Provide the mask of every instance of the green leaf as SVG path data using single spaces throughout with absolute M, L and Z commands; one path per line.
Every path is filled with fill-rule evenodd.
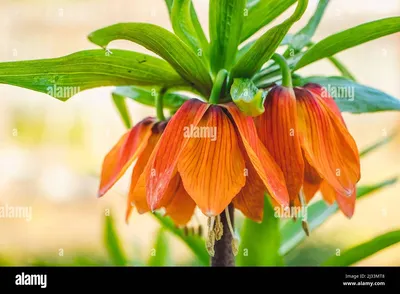
M 152 248 L 150 257 L 147 263 L 148 266 L 166 266 L 168 263 L 168 257 L 169 252 L 168 239 L 165 230 L 162 228 L 158 230 L 153 248 Z
M 216 75 L 220 69 L 225 69 L 229 71 L 234 61 L 240 42 L 240 37 L 242 29 L 244 15 L 243 15 L 246 3 L 246 0 L 210 0 L 209 18 L 210 44 L 210 60 L 212 72 Z
M 77 52 L 63 57 L 47 59 L 21 61 L 0 63 L 0 84 L 8 84 L 29 89 L 47 94 L 60 100 L 65 101 L 79 92 L 88 89 L 104 86 L 133 85 L 158 85 L 171 86 L 188 85 L 175 71 L 169 64 L 162 60 L 145 54 L 121 50 L 113 50 L 110 54 L 100 49 L 98 50 L 90 50 Z
M 169 231 L 179 238 L 188 246 L 203 265 L 208 266 L 210 263 L 210 257 L 206 250 L 204 239 L 199 236 L 191 236 L 193 235 L 186 236 L 183 230 L 176 227 L 171 219 L 167 217 L 164 217 L 157 213 L 153 213 L 153 214 L 163 227 L 165 229 Z
M 279 219 L 275 217 L 274 209 L 268 197 L 265 197 L 264 206 L 264 215 L 262 223 L 257 223 L 247 218 L 245 219 L 241 233 L 241 239 L 239 251 L 240 253 L 237 257 L 237 265 L 242 266 L 272 266 L 283 265 L 283 259 L 279 252 L 280 240 L 279 223 Z M 248 254 L 243 254 L 245 252 Z
M 400 31 L 400 17 L 391 17 L 363 24 L 335 34 L 328 37 L 311 47 L 303 56 L 296 66 L 295 69 L 301 68 L 309 64 L 342 51 L 381 37 L 398 32 Z
M 342 75 L 342 76 L 351 80 L 356 81 L 355 77 L 352 74 L 347 68 L 346 66 L 339 61 L 336 57 L 332 56 L 327 58 L 329 59 L 329 61 L 337 68 Z
M 249 1 L 245 13 L 245 18 L 242 30 L 241 37 L 242 42 L 246 40 L 263 27 L 268 24 L 280 15 L 292 5 L 297 1 L 295 0 L 259 0 L 255 1 Z
M 388 136 L 384 136 L 384 138 L 371 145 L 360 151 L 360 157 L 364 157 L 365 156 L 376 149 L 390 142 L 397 134 L 397 132 L 394 132 Z
M 191 47 L 195 54 L 208 56 L 209 46 L 208 42 L 206 38 L 203 30 L 199 22 L 191 0 L 175 0 L 173 4 L 171 18 L 172 24 L 175 34 L 189 46 Z M 207 58 L 203 59 L 207 61 Z
M 115 226 L 114 221 L 111 215 L 107 216 L 105 216 L 104 239 L 106 248 L 113 263 L 113 264 L 118 265 L 126 265 L 127 263 L 127 259 L 125 254 L 122 249 Z
M 279 251 L 281 255 L 285 255 L 291 250 L 300 244 L 304 240 L 306 236 L 304 232 L 300 221 L 296 222 L 288 222 L 281 228 L 282 244 Z M 320 200 L 308 206 L 307 211 L 307 221 L 309 226 L 310 232 L 314 230 L 327 220 L 330 216 L 334 215 L 338 210 L 337 204 L 327 205 L 324 200 Z M 397 178 L 393 178 L 377 184 L 369 186 L 362 186 L 357 188 L 357 198 L 358 200 L 365 196 L 366 196 L 383 188 L 392 185 L 397 182 Z
M 135 100 L 135 101 L 145 105 L 155 107 L 155 103 L 156 93 L 158 93 L 160 89 L 158 88 L 145 88 L 130 86 L 122 86 L 114 89 L 113 93 L 125 97 Z M 174 110 L 179 108 L 184 102 L 190 98 L 186 96 L 181 94 L 173 93 L 167 91 L 163 97 L 163 108 Z
M 114 103 L 126 128 L 130 129 L 132 125 L 131 120 L 131 118 L 126 104 L 125 97 L 119 95 L 115 93 L 112 93 L 112 98 Z
M 324 87 L 326 94 L 330 94 L 335 100 L 341 111 L 345 112 L 358 113 L 388 111 L 400 111 L 400 100 L 385 93 L 371 87 L 359 84 L 351 80 L 341 77 L 331 77 L 315 76 L 298 80 L 299 84 L 316 83 Z
M 301 51 L 304 47 L 308 45 L 314 35 L 329 2 L 329 0 L 319 0 L 317 8 L 315 12 L 306 25 L 306 26 L 293 36 L 290 47 L 297 52 Z
M 338 256 L 334 255 L 321 265 L 328 266 L 348 266 L 353 265 L 358 262 L 388 247 L 400 242 L 400 230 L 396 230 L 381 235 L 371 240 L 347 250 L 343 252 Z
M 266 94 L 262 89 L 258 89 L 251 80 L 247 79 L 235 79 L 231 87 L 230 93 L 233 101 L 238 107 L 242 112 L 249 116 L 256 116 L 261 115 L 265 111 L 264 106 L 264 101 Z
M 303 14 L 308 4 L 308 0 L 299 0 L 295 11 L 293 15 L 285 21 L 269 30 L 253 44 L 249 50 L 238 61 L 232 70 L 232 76 L 235 77 L 251 78 L 254 74 L 260 70 L 261 68 L 271 57 L 284 38 L 291 26 L 297 21 L 298 21 Z
M 165 2 L 170 16 L 172 13 L 172 8 L 174 0 L 165 0 Z
M 100 46 L 105 47 L 113 40 L 123 39 L 131 41 L 141 45 L 165 59 L 182 77 L 207 97 L 210 93 L 212 86 L 212 82 L 208 70 L 203 61 L 201 56 L 196 55 L 189 47 L 174 34 L 163 28 L 152 24 L 142 23 L 120 23 L 96 31 L 89 35 L 89 40 Z

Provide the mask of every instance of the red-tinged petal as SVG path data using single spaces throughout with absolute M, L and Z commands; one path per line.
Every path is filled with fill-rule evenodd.
M 166 216 L 170 216 L 176 225 L 181 226 L 186 225 L 191 219 L 193 215 L 196 205 L 194 201 L 186 191 L 184 187 L 180 178 L 179 179 L 179 184 L 177 189 L 170 203 L 165 207 L 166 211 Z
M 198 125 L 197 128 L 187 132 L 187 136 L 191 137 L 184 149 L 178 161 L 178 170 L 181 176 L 185 189 L 205 215 L 210 216 L 214 216 L 219 214 L 229 205 L 232 200 L 239 192 L 245 183 L 245 167 L 244 160 L 239 147 L 236 133 L 234 127 L 222 108 L 218 106 L 210 106 Z
M 265 108 L 265 112 L 261 115 L 255 118 L 258 132 L 260 139 L 283 172 L 290 199 L 293 201 L 298 198 L 300 189 L 303 183 L 304 169 L 304 164 L 297 124 L 297 118 L 296 101 L 293 89 L 279 86 L 275 86 L 268 94 L 264 104 Z
M 149 160 L 151 176 L 146 179 L 147 191 L 147 196 L 148 202 L 152 210 L 154 210 L 160 207 L 160 203 L 165 194 L 171 180 L 175 176 L 177 163 L 182 151 L 190 138 L 184 137 L 185 127 L 197 126 L 209 106 L 209 104 L 204 103 L 196 99 L 192 99 L 185 102 L 170 120 L 165 130 L 150 159 Z
M 148 140 L 146 147 L 140 155 L 137 160 L 133 169 L 132 173 L 130 186 L 127 204 L 128 204 L 126 218 L 128 218 L 134 205 L 136 206 L 139 213 L 143 213 L 149 210 L 148 206 L 144 187 L 145 187 L 144 176 L 142 180 L 141 186 L 135 191 L 137 184 L 140 178 L 143 173 L 151 155 L 156 145 L 157 144 L 166 125 L 166 122 L 159 122 L 154 125 L 152 129 L 152 134 Z
M 305 160 L 304 179 L 303 187 L 303 191 L 305 198 L 307 204 L 311 199 L 312 199 L 319 189 L 321 184 L 323 180 L 319 175 L 315 169 Z
M 247 217 L 257 222 L 261 222 L 263 218 L 264 204 L 264 200 L 265 196 L 266 188 L 245 152 L 244 150 L 242 153 L 245 154 L 246 160 L 245 159 L 246 167 L 246 183 L 237 196 L 233 200 L 234 207 L 239 210 Z
M 151 129 L 155 122 L 155 118 L 147 117 L 136 125 L 129 131 L 123 135 L 117 143 L 106 156 L 103 162 L 101 178 L 98 196 L 101 197 L 114 185 L 125 172 L 133 161 L 138 157 L 145 148 L 148 140 L 151 134 Z
M 260 178 L 266 187 L 270 195 L 278 201 L 283 206 L 287 206 L 289 203 L 289 198 L 283 174 L 281 170 L 258 137 L 255 125 L 252 117 L 245 117 L 233 103 L 229 103 L 223 105 L 228 111 L 237 129 L 238 134 L 249 158 L 254 168 L 257 172 Z
M 336 200 L 337 203 L 340 209 L 343 213 L 345 215 L 349 218 L 353 216 L 355 208 L 356 196 L 356 189 L 354 189 L 354 192 L 349 196 L 344 195 L 336 192 L 326 181 L 324 181 L 321 186 L 321 192 L 324 198 L 329 204 L 334 204 L 332 203 Z
M 146 180 L 149 175 L 150 170 L 148 164 L 139 178 L 135 186 L 131 188 L 129 194 L 129 198 L 127 206 L 126 217 L 126 222 L 128 222 L 129 217 L 132 211 L 132 208 L 135 207 L 140 215 L 152 210 L 148 203 L 147 198 L 147 191 Z M 180 182 L 180 177 L 178 173 L 175 173 L 174 177 L 171 179 L 165 192 L 165 195 L 159 203 L 159 208 L 165 207 L 169 205 L 173 199 L 179 186 Z
M 343 125 L 333 120 L 332 113 L 325 105 L 320 102 L 312 92 L 304 89 L 296 88 L 295 90 L 299 120 L 299 130 L 301 134 L 301 143 L 307 161 L 316 169 L 318 173 L 332 185 L 338 193 L 349 195 L 353 193 L 354 187 L 360 178 L 359 165 L 359 159 L 355 155 L 352 145 L 355 144 L 348 132 Z

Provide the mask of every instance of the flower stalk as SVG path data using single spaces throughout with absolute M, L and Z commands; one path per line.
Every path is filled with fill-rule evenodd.
M 165 89 L 162 89 L 156 94 L 155 98 L 156 110 L 156 114 L 159 121 L 165 121 L 165 118 L 163 110 L 163 97 L 166 91 Z
M 220 220 L 222 231 L 223 229 L 222 235 L 220 239 L 215 241 L 214 252 L 214 256 L 211 257 L 211 266 L 216 267 L 231 267 L 235 266 L 235 259 L 234 255 L 233 248 L 235 244 L 235 239 L 231 231 L 234 226 L 234 207 L 232 203 L 227 208 L 228 214 L 224 210 L 220 215 Z
M 287 61 L 286 60 L 282 55 L 276 53 L 270 58 L 272 59 L 278 64 L 281 70 L 282 78 L 282 86 L 286 87 L 291 88 L 293 87 L 291 75 L 291 71 Z
M 214 85 L 211 92 L 209 102 L 212 104 L 217 104 L 219 103 L 219 99 L 221 95 L 221 92 L 225 82 L 228 75 L 228 72 L 224 69 L 223 69 L 219 71 L 215 79 Z

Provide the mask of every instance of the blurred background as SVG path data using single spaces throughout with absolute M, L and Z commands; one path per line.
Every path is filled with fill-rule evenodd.
M 96 197 L 103 157 L 125 131 L 124 127 L 110 99 L 111 88 L 96 89 L 82 92 L 64 103 L 43 94 L 6 85 L 0 85 L 0 206 L 32 207 L 31 219 L 0 217 L 0 264 L 26 265 L 31 264 L 110 264 L 104 241 L 104 229 L 105 217 L 111 214 L 124 250 L 133 265 L 150 258 L 158 225 L 151 215 L 133 214 L 129 225 L 125 224 L 124 219 L 129 173 L 101 200 Z M 1 0 L 0 5 L 0 62 L 57 57 L 81 50 L 96 48 L 85 38 L 89 33 L 99 28 L 118 22 L 149 22 L 171 29 L 164 0 L 24 0 Z M 357 202 L 355 215 L 350 221 L 339 213 L 315 231 L 301 246 L 301 250 L 286 257 L 291 264 L 316 264 L 320 254 L 334 255 L 337 248 L 343 250 L 383 233 L 400 227 L 400 184 L 396 184 Z M 346 64 L 360 83 L 371 86 L 400 98 L 400 35 L 394 34 L 341 53 L 337 57 Z M 319 40 L 331 34 L 362 23 L 386 17 L 400 15 L 400 2 L 396 0 L 332 0 L 313 41 Z M 345 114 L 345 120 L 360 149 L 380 140 L 400 126 L 400 113 L 387 112 L 373 114 L 353 115 Z M 400 175 L 400 135 L 362 160 L 362 178 L 360 184 L 373 184 Z M 400 244 L 382 251 L 363 261 L 358 265 L 400 265 Z M 173 265 L 192 264 L 192 253 L 179 241 L 167 235 L 171 243 Z M 306 74 L 333 75 L 338 74 L 328 61 L 322 61 L 305 68 L 300 72 Z M 128 101 L 134 123 L 153 113 L 152 109 Z M 204 28 L 208 27 L 208 0 L 193 0 Z M 317 2 L 312 0 L 304 17 L 292 27 L 291 33 L 303 27 L 313 12 Z M 141 47 L 125 41 L 112 42 L 111 48 L 122 48 L 145 52 Z M 266 28 L 278 23 L 292 12 L 292 8 Z M 199 214 L 200 223 L 205 221 Z

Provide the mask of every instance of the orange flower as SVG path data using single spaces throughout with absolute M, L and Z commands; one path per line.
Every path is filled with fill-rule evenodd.
M 245 117 L 233 103 L 222 105 L 210 105 L 195 98 L 185 102 L 168 123 L 156 121 L 152 118 L 146 118 L 125 134 L 107 155 L 104 160 L 99 193 L 100 196 L 104 195 L 122 175 L 133 161 L 137 159 L 132 175 L 126 218 L 130 215 L 133 206 L 141 213 L 163 208 L 177 225 L 184 225 L 190 220 L 197 205 L 205 215 L 210 217 L 219 215 L 233 201 L 235 207 L 254 220 L 261 221 L 263 216 L 264 192 L 268 191 L 275 201 L 284 206 L 288 206 L 288 195 L 283 176 L 281 171 L 259 139 L 252 117 Z
M 355 204 L 356 184 L 360 178 L 360 164 L 358 151 L 355 141 L 349 133 L 337 105 L 321 86 L 314 84 L 309 84 L 302 88 L 297 87 L 294 89 L 278 86 L 271 89 L 265 101 L 265 112 L 260 116 L 255 118 L 255 122 L 258 128 L 259 137 L 282 170 L 286 181 L 290 199 L 292 205 L 299 205 L 299 193 L 304 192 L 305 201 L 309 201 L 320 188 L 325 200 L 332 204 L 335 198 L 343 213 L 350 218 L 353 214 Z
M 254 123 L 251 117 L 245 117 L 233 103 L 222 105 L 211 105 L 192 98 L 184 104 L 171 119 L 149 160 L 146 170 L 142 175 L 146 187 L 147 197 L 147 202 L 152 210 L 158 209 L 173 201 L 173 193 L 169 193 L 176 178 L 180 179 L 184 189 L 204 214 L 210 217 L 219 215 L 231 202 L 247 216 L 258 221 L 262 220 L 263 210 L 264 192 L 268 190 L 271 196 L 282 205 L 288 205 L 288 197 L 282 173 L 258 138 Z M 181 214 L 185 208 L 180 208 Z
M 151 154 L 167 124 L 167 121 L 156 122 L 156 118 L 147 117 L 126 133 L 122 137 L 106 156 L 103 163 L 99 193 L 99 197 L 104 195 L 119 179 L 125 172 L 130 165 L 136 160 L 132 173 L 130 190 L 128 198 L 126 217 L 127 222 L 134 205 L 140 214 L 150 211 L 147 204 L 145 192 L 139 181 Z M 176 178 L 169 192 L 175 194 L 174 201 L 165 206 L 166 212 L 173 220 L 178 225 L 187 223 L 193 215 L 195 204 L 184 190 L 178 178 Z M 182 214 L 178 208 L 185 207 Z

